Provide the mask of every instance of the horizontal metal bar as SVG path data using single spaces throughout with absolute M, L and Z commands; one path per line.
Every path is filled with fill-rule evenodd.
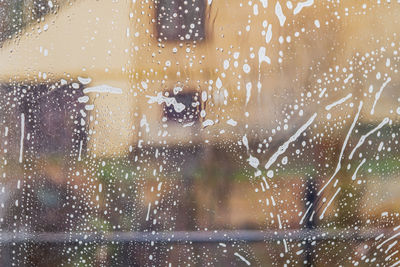
M 112 242 L 121 243 L 128 243 L 130 242 L 143 243 L 153 242 L 158 243 L 181 243 L 185 244 L 192 243 L 243 242 L 253 242 L 274 241 L 286 239 L 290 241 L 313 240 L 317 241 L 324 240 L 368 240 L 382 234 L 388 234 L 393 231 L 389 229 L 375 229 L 351 230 L 316 229 L 317 230 L 300 229 L 296 230 L 277 230 L 259 231 L 255 230 L 209 231 L 186 231 L 164 232 L 119 232 L 97 233 L 84 232 L 80 233 L 56 232 L 46 232 L 38 233 L 18 232 L 14 233 L 10 232 L 0 232 L 0 245 L 5 245 L 15 243 L 66 243 L 70 244 L 89 243 L 108 243 Z

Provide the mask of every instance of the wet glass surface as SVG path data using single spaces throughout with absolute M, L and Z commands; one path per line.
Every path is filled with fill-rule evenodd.
M 400 266 L 400 183 L 399 142 L 400 114 L 399 35 L 400 1 L 379 0 L 367 1 L 262 0 L 258 1 L 225 0 L 142 0 L 69 0 L 31 1 L 0 1 L 0 266 L 382 266 Z

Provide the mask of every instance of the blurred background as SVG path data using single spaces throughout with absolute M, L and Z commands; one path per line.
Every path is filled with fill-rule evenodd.
M 325 266 L 396 266 L 400 264 L 400 204 L 399 163 L 400 93 L 399 89 L 400 11 L 399 1 L 262 0 L 258 1 L 224 0 L 56 0 L 0 0 L 0 266 Z

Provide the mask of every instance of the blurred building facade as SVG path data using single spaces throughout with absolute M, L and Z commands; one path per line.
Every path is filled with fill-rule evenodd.
M 391 30 L 380 31 L 372 27 L 366 31 L 364 25 L 375 18 L 390 21 L 398 21 L 398 12 L 392 8 L 391 13 L 385 13 L 387 6 L 383 5 L 374 9 L 368 17 L 347 17 L 337 18 L 336 12 L 328 11 L 318 3 L 296 15 L 286 13 L 286 25 L 280 25 L 272 3 L 266 6 L 260 3 L 246 4 L 236 1 L 189 1 L 181 2 L 163 0 L 157 1 L 99 1 L 95 2 L 82 0 L 74 2 L 42 3 L 35 7 L 49 14 L 29 23 L 9 40 L 3 43 L 1 55 L 0 77 L 3 83 L 19 81 L 34 84 L 48 84 L 51 91 L 67 83 L 89 88 L 85 93 L 89 98 L 85 112 L 86 116 L 85 127 L 90 127 L 89 150 L 100 155 L 128 153 L 130 147 L 148 143 L 188 143 L 203 140 L 214 142 L 225 142 L 244 132 L 246 128 L 273 128 L 277 122 L 285 119 L 285 115 L 277 112 L 291 101 L 283 96 L 306 94 L 314 90 L 321 90 L 317 74 L 327 74 L 334 69 L 333 65 L 351 66 L 344 60 L 356 56 L 371 53 L 371 47 L 380 47 L 366 42 L 371 32 L 382 35 L 375 38 L 384 38 Z M 364 99 L 364 104 L 372 106 L 374 99 L 364 94 L 369 88 L 360 88 L 357 83 L 350 82 L 352 94 Z M 330 98 L 321 100 L 322 106 L 334 99 L 344 97 L 344 93 L 336 92 L 336 86 L 348 86 L 342 83 L 349 74 L 343 74 L 343 80 L 324 90 L 331 91 Z M 354 79 L 363 74 L 361 70 L 355 70 L 350 73 Z M 326 22 L 316 28 L 313 17 Z M 295 76 L 299 71 L 305 73 L 312 70 L 313 75 Z M 362 10 L 362 5 L 353 0 L 352 5 Z M 371 85 L 380 86 L 381 81 L 371 81 Z M 393 78 L 389 87 L 394 88 L 397 83 Z M 315 48 L 312 53 L 307 48 L 312 44 Z M 357 39 L 350 38 L 358 30 Z M 224 128 L 238 125 L 231 131 Z M 317 70 L 313 69 L 314 62 L 318 62 Z M 378 106 L 374 119 L 380 114 Z M 362 118 L 368 121 L 368 113 Z M 388 28 L 395 24 L 387 23 Z
M 3 96 L 1 102 L 3 125 L 9 126 L 1 131 L 15 146 L 6 143 L 2 148 L 11 150 L 13 164 L 1 168 L 10 170 L 8 188 L 18 188 L 19 178 L 23 176 L 33 193 L 25 204 L 35 203 L 30 214 L 18 222 L 23 227 L 30 226 L 32 231 L 110 230 L 108 223 L 127 231 L 164 230 L 173 224 L 179 230 L 214 227 L 257 229 L 261 226 L 273 229 L 279 228 L 271 213 L 285 209 L 286 226 L 299 227 L 299 211 L 304 211 L 305 179 L 316 181 L 310 187 L 318 188 L 318 181 L 330 178 L 318 171 L 326 162 L 334 169 L 347 129 L 341 121 L 351 122 L 359 102 L 364 101 L 359 121 L 369 130 L 386 117 L 398 123 L 396 112 L 388 112 L 399 83 L 398 76 L 366 77 L 366 69 L 358 63 L 378 59 L 374 68 L 396 73 L 396 65 L 387 64 L 396 61 L 398 55 L 390 50 L 384 51 L 381 44 L 370 40 L 387 40 L 388 44 L 396 41 L 395 31 L 400 14 L 399 6 L 385 3 L 368 10 L 369 16 L 361 16 L 364 9 L 359 0 L 346 1 L 346 5 L 354 7 L 350 17 L 341 5 L 328 9 L 319 1 L 295 14 L 293 7 L 281 6 L 286 18 L 283 24 L 275 12 L 278 1 L 214 1 L 210 0 L 102 1 L 79 0 L 75 1 L 40 1 L 33 5 L 25 1 L 16 2 L 15 8 L 1 2 L 0 9 L 7 10 L 11 25 L 1 24 L 1 31 L 6 32 L 0 51 L 0 81 Z M 301 155 L 299 166 L 274 178 L 272 191 L 283 200 L 275 206 L 260 203 L 261 190 L 253 192 L 260 182 L 251 180 L 255 171 L 247 165 L 248 151 L 243 144 L 247 141 L 250 149 L 272 153 L 304 124 L 316 109 L 320 113 L 315 122 L 321 132 L 330 127 L 329 114 L 338 119 L 332 123 L 334 129 L 325 136 L 314 134 L 323 141 L 314 145 L 312 152 Z M 348 200 L 348 208 L 342 208 L 341 223 L 346 224 L 346 212 L 355 214 L 352 218 L 379 218 L 384 209 L 395 209 L 392 198 L 385 201 L 383 207 L 373 209 L 364 203 L 383 198 L 393 183 L 374 178 L 366 190 L 376 191 L 376 187 L 385 188 L 374 198 L 366 194 L 355 204 Z M 165 184 L 165 199 L 180 201 L 185 216 L 167 200 L 164 205 L 174 211 L 163 213 L 164 226 L 145 220 L 148 204 L 156 202 L 161 192 L 153 190 L 160 185 L 159 176 Z M 19 145 L 22 120 L 26 134 L 26 156 L 32 155 L 25 168 L 19 164 Z M 327 105 L 351 95 L 351 108 L 326 110 Z M 159 168 L 157 154 L 162 152 L 170 167 L 157 177 L 149 171 Z M 23 215 L 24 209 L 15 208 L 2 215 L 12 231 L 15 216 Z M 129 199 L 118 198 L 120 191 L 98 193 L 99 184 L 113 188 L 115 184 Z M 375 94 L 389 78 L 384 91 L 373 114 L 369 113 L 376 99 Z M 313 177 L 303 177 L 303 162 L 317 167 L 311 171 Z M 77 220 L 63 221 L 67 214 L 77 211 L 71 206 L 77 203 L 81 212 L 76 212 Z M 343 171 L 341 187 L 349 186 L 351 178 Z M 334 217 L 339 200 L 325 214 Z M 120 164 L 117 157 L 131 155 L 133 159 Z M 10 204 L 23 197 L 17 195 L 5 197 Z M 91 156 L 90 171 L 80 160 Z M 241 149 L 226 149 L 233 143 L 240 143 Z M 89 222 L 82 218 L 91 214 L 97 221 Z M 178 214 L 176 223 L 168 221 L 173 213 Z M 109 221 L 104 211 L 115 212 Z M 308 141 L 306 137 L 299 136 L 298 144 Z M 286 152 L 295 156 L 296 150 L 290 147 Z M 246 168 L 236 162 L 238 157 L 245 163 Z M 136 173 L 128 181 L 126 173 Z M 56 153 L 64 154 L 57 162 Z M 141 155 L 141 165 L 134 159 Z M 180 175 L 172 174 L 178 166 Z M 78 200 L 64 201 L 67 196 Z

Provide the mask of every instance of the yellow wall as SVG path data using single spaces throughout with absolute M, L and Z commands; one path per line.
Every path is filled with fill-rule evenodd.
M 282 27 L 275 13 L 276 1 L 268 1 L 268 7 L 264 9 L 262 1 L 219 0 L 207 2 L 206 19 L 206 40 L 197 43 L 189 42 L 156 42 L 153 1 L 95 1 L 83 0 L 64 7 L 55 15 L 48 16 L 43 22 L 29 26 L 21 36 L 5 44 L 0 51 L 0 79 L 5 82 L 15 80 L 51 83 L 56 80 L 67 77 L 74 81 L 79 77 L 89 77 L 93 80 L 88 86 L 106 85 L 122 89 L 123 94 L 90 93 L 90 103 L 95 105 L 89 127 L 92 132 L 90 150 L 97 154 L 127 153 L 130 145 L 150 144 L 198 142 L 205 139 L 215 142 L 223 142 L 239 136 L 252 129 L 273 128 L 287 117 L 288 111 L 283 112 L 283 107 L 307 97 L 308 92 L 314 100 L 323 88 L 317 80 L 331 74 L 331 83 L 325 88 L 329 95 L 314 103 L 303 101 L 304 118 L 295 112 L 291 117 L 292 125 L 303 123 L 316 108 L 322 112 L 317 120 L 325 121 L 326 115 L 323 107 L 352 92 L 355 105 L 362 99 L 366 107 L 371 107 L 374 100 L 364 87 L 373 83 L 376 91 L 384 80 L 362 79 L 362 69 L 353 70 L 355 82 L 344 84 L 343 80 L 348 74 L 335 72 L 335 66 L 350 68 L 350 62 L 374 50 L 379 50 L 382 44 L 370 41 L 392 39 L 400 14 L 399 5 L 383 4 L 379 6 L 369 5 L 365 10 L 359 1 L 348 1 L 343 5 L 327 7 L 322 1 L 304 8 L 298 15 L 281 3 L 286 20 Z M 186 127 L 161 122 L 162 104 L 148 104 L 149 97 L 163 91 L 170 91 L 177 84 L 185 88 L 207 93 L 206 116 L 203 120 L 213 120 L 215 125 L 202 129 L 202 125 Z M 362 120 L 373 121 L 388 115 L 388 109 L 381 102 L 372 118 L 368 113 L 369 108 L 363 110 Z M 263 46 L 271 63 L 259 62 L 258 52 Z M 347 108 L 334 110 L 336 116 L 345 116 L 349 113 Z M 247 104 L 246 86 L 252 84 L 251 95 Z M 239 124 L 235 128 L 226 123 L 231 118 Z M 268 42 L 266 38 L 269 26 L 272 30 L 272 38 Z M 398 84 L 398 77 L 392 76 L 391 86 Z M 251 70 L 247 74 L 242 68 L 247 63 Z M 146 130 L 147 124 L 140 125 L 145 117 L 151 131 Z M 224 61 L 229 61 L 229 67 L 224 70 Z M 394 58 L 391 50 L 385 57 Z M 343 7 L 350 7 L 350 16 Z M 377 66 L 385 67 L 383 59 Z M 316 18 L 320 23 L 319 29 L 315 23 Z M 217 86 L 217 80 L 221 81 L 222 87 Z M 386 101 L 393 101 L 389 94 Z M 284 40 L 282 44 L 279 40 L 280 35 Z M 256 4 L 259 12 L 254 12 Z M 335 91 L 335 87 L 345 89 Z

